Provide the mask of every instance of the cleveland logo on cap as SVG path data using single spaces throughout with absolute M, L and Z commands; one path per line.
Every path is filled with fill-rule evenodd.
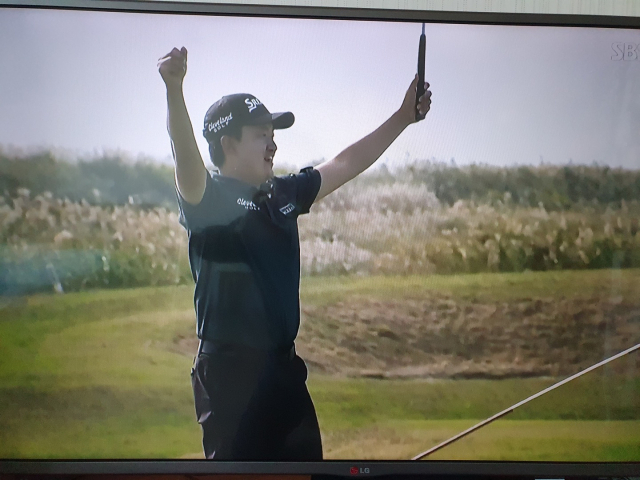
M 231 128 L 239 128 L 245 126 L 272 123 L 274 129 L 282 129 L 289 128 L 294 122 L 294 115 L 290 112 L 270 113 L 259 99 L 248 93 L 239 93 L 222 97 L 210 107 L 205 115 L 203 133 L 209 143 L 216 141 L 226 131 Z
M 217 121 L 208 123 L 207 128 L 208 132 L 212 132 L 213 131 L 214 133 L 219 131 L 228 125 L 229 121 L 232 120 L 232 113 L 228 113 L 230 114 L 224 117 L 220 117 Z

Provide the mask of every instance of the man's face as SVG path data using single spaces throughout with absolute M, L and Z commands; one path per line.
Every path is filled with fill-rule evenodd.
M 257 186 L 273 177 L 273 158 L 277 149 L 274 139 L 274 131 L 271 123 L 253 126 L 243 126 L 241 139 L 235 142 L 235 155 L 237 161 L 235 167 L 239 177 L 244 181 Z

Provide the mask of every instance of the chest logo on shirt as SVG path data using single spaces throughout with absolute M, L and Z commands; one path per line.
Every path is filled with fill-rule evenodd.
M 295 207 L 292 203 L 290 203 L 285 206 L 279 209 L 285 216 L 293 211 L 294 211 Z
M 248 201 L 242 198 L 238 198 L 237 200 L 237 204 L 244 207 L 245 209 L 249 210 L 258 211 L 259 209 L 257 205 L 252 201 Z

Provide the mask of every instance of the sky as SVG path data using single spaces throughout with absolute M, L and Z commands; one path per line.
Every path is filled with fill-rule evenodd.
M 207 145 L 201 133 L 204 115 L 209 106 L 223 95 L 239 92 L 254 93 L 271 112 L 292 111 L 297 118 L 292 128 L 276 132 L 276 164 L 299 168 L 332 157 L 382 124 L 399 106 L 415 73 L 421 23 L 383 22 L 12 9 L 0 9 L 0 146 L 28 150 L 51 148 L 67 156 L 122 152 L 133 158 L 148 157 L 160 162 L 171 162 L 171 150 L 166 127 L 166 93 L 156 62 L 175 46 L 188 48 L 188 70 L 184 85 L 185 98 L 203 158 L 208 161 Z M 640 169 L 640 60 L 632 49 L 640 47 L 640 30 L 478 25 L 427 24 L 426 78 L 433 93 L 431 110 L 423 122 L 409 126 L 378 161 L 394 167 L 411 160 L 432 159 L 460 164 L 481 163 L 496 165 L 594 163 Z M 629 58 L 617 60 L 615 44 L 631 44 Z

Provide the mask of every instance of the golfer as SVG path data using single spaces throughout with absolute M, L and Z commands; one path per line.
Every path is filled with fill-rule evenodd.
M 415 122 L 416 112 L 427 114 L 431 103 L 428 85 L 416 108 L 417 75 L 411 84 L 399 109 L 375 131 L 349 147 L 333 159 L 290 175 L 274 177 L 273 162 L 277 150 L 273 131 L 291 127 L 295 116 L 290 112 L 272 113 L 252 94 L 235 94 L 223 97 L 211 106 L 205 115 L 203 133 L 209 144 L 209 155 L 220 174 L 209 174 L 201 157 L 184 101 L 182 87 L 187 65 L 187 50 L 183 47 L 172 51 L 159 60 L 159 71 L 166 85 L 168 108 L 168 128 L 175 164 L 175 177 L 181 222 L 189 234 L 189 260 L 195 284 L 194 299 L 200 343 L 191 374 L 197 420 L 202 425 L 204 454 L 208 459 L 266 461 L 314 461 L 322 459 L 321 437 L 315 410 L 306 386 L 307 368 L 293 347 L 300 321 L 299 294 L 300 265 L 297 217 L 308 212 L 313 204 L 356 176 L 372 165 L 406 127 Z

